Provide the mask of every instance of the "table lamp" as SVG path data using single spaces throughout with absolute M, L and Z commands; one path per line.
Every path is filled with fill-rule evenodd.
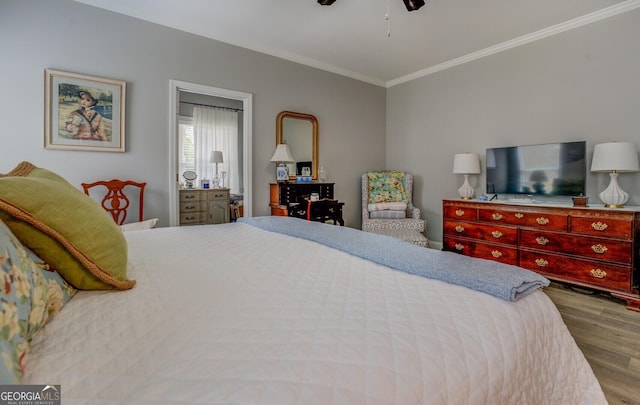
M 636 172 L 640 171 L 637 150 L 635 144 L 630 142 L 613 142 L 609 143 L 597 144 L 594 149 L 591 170 L 593 172 L 610 172 L 610 181 L 609 186 L 598 195 L 607 208 L 621 208 L 628 201 L 629 195 L 619 185 L 617 179 L 619 172 Z
M 211 152 L 210 161 L 210 163 L 214 163 L 215 165 L 215 177 L 213 181 L 213 185 L 214 189 L 219 187 L 218 165 L 219 163 L 223 163 L 223 155 L 222 151 L 219 151 L 215 150 Z
M 287 144 L 278 144 L 276 149 L 273 155 L 270 160 L 272 162 L 278 162 L 276 169 L 276 178 L 278 182 L 285 181 L 289 181 L 289 175 L 288 168 L 285 163 L 291 163 L 296 161 L 293 157 Z
M 470 174 L 480 174 L 480 164 L 478 155 L 473 153 L 461 153 L 454 156 L 453 174 L 463 174 L 465 179 L 463 185 L 457 191 L 462 199 L 471 199 L 474 194 L 474 189 L 470 184 L 468 179 Z

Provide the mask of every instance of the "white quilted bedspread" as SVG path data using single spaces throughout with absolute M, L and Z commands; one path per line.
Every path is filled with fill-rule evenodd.
M 538 291 L 513 304 L 469 289 L 398 272 L 318 244 L 236 223 L 223 225 L 156 229 L 127 233 L 130 261 L 129 275 L 139 283 L 133 290 L 122 292 L 80 292 L 34 340 L 27 364 L 28 384 L 61 384 L 63 403 L 120 404 L 593 404 L 606 403 L 598 382 L 549 299 Z

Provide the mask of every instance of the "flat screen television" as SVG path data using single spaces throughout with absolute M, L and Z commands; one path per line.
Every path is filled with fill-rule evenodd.
M 486 182 L 487 194 L 521 194 L 543 196 L 571 196 L 586 195 L 585 185 L 586 181 L 586 141 L 491 148 L 486 149 Z

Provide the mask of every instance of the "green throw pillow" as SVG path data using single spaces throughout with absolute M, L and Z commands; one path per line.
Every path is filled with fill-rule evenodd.
M 404 184 L 403 182 L 405 173 L 401 171 L 396 171 L 391 170 L 387 171 L 368 172 L 369 192 L 369 203 L 371 204 L 391 202 L 401 202 L 408 203 L 408 198 L 404 188 Z
M 135 281 L 127 279 L 127 244 L 122 232 L 105 210 L 96 202 L 56 174 L 44 169 L 36 167 L 28 162 L 22 162 L 12 171 L 5 175 L 0 175 L 0 218 L 22 242 L 62 275 L 69 284 L 79 289 L 89 290 L 116 289 L 130 289 L 135 285 Z

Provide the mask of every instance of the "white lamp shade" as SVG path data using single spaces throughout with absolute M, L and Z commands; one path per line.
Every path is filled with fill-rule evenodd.
M 291 163 L 296 161 L 293 157 L 287 144 L 278 144 L 276 149 L 273 155 L 270 160 L 272 162 L 276 162 Z
M 463 153 L 461 154 L 456 154 L 454 158 L 453 173 L 456 174 L 480 174 L 480 163 L 478 155 L 473 153 Z
M 222 151 L 215 151 L 215 150 L 211 152 L 210 161 L 210 163 L 223 163 L 223 156 Z
M 613 142 L 595 145 L 591 169 L 592 172 L 609 172 L 613 171 L 620 172 L 635 172 L 640 171 L 637 149 L 635 144 L 630 142 Z

